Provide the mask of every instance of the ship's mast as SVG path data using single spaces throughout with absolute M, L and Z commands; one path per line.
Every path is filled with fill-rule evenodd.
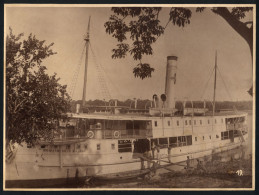
M 86 49 L 85 64 L 84 82 L 83 89 L 82 105 L 83 106 L 85 106 L 86 92 L 87 75 L 88 59 L 88 54 L 89 44 L 90 38 L 89 34 L 90 28 L 90 18 L 92 17 L 89 17 L 88 27 L 87 30 L 87 34 L 84 40 L 85 40 L 86 44 Z
M 214 72 L 215 70 L 214 84 L 213 100 L 213 117 L 215 113 L 215 102 L 216 92 L 216 88 L 217 74 L 217 52 L 216 50 L 215 59 L 215 65 Z

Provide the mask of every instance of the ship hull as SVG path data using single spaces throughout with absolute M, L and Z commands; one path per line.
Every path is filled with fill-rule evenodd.
M 26 162 L 18 162 L 14 160 L 11 164 L 6 164 L 6 177 L 5 188 L 27 188 L 64 187 L 72 187 L 78 185 L 83 185 L 85 180 L 88 178 L 109 179 L 116 179 L 116 172 L 119 180 L 127 179 L 135 177 L 142 176 L 144 172 L 137 172 L 143 168 L 140 158 L 132 158 L 131 160 L 120 162 L 102 163 L 94 164 L 94 162 L 90 163 L 74 165 L 65 165 L 61 166 L 55 165 L 42 165 Z M 194 145 L 175 148 L 172 149 L 170 154 L 168 153 L 168 149 L 165 148 L 160 151 L 161 154 L 160 165 L 170 165 L 169 162 L 175 164 L 186 161 L 188 155 L 192 159 L 199 158 L 239 147 L 241 145 L 245 144 L 246 142 L 241 142 L 237 136 L 232 143 L 230 140 L 222 140 L 217 142 L 213 142 L 202 145 Z M 152 167 L 152 162 L 144 161 L 144 166 L 147 171 Z M 132 170 L 132 175 L 129 174 L 124 177 L 120 173 L 130 172 Z M 248 135 L 244 135 L 245 141 L 247 140 Z

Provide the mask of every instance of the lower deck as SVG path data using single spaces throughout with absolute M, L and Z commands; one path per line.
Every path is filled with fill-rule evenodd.
M 149 168 L 152 166 L 152 162 L 160 162 L 161 165 L 165 165 L 169 163 L 176 163 L 186 161 L 187 156 L 191 159 L 199 158 L 208 155 L 237 147 L 245 143 L 248 137 L 246 133 L 243 137 L 245 139 L 241 141 L 240 136 L 235 137 L 232 139 L 214 139 L 211 141 L 200 140 L 202 141 L 195 143 L 195 141 L 190 145 L 185 145 L 181 144 L 176 147 L 163 147 L 158 144 L 154 147 L 152 147 L 152 139 L 132 140 L 105 140 L 105 142 L 93 139 L 81 142 L 81 145 L 87 145 L 87 152 L 77 148 L 75 151 L 58 149 L 54 150 L 47 150 L 47 148 L 36 147 L 32 148 L 23 147 L 19 147 L 14 160 L 6 165 L 6 180 L 19 180 L 42 179 L 73 178 L 76 176 L 84 177 L 89 176 L 94 176 L 117 173 L 134 170 L 140 170 L 143 168 Z M 159 143 L 159 139 L 155 140 Z M 146 147 L 146 150 L 142 149 Z M 145 160 L 147 158 L 150 160 Z

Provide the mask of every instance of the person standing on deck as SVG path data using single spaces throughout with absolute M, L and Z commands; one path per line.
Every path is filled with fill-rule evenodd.
M 198 158 L 197 161 L 197 169 L 198 173 L 206 173 L 206 170 L 202 162 L 202 160 L 201 162 Z
M 190 161 L 189 156 L 187 156 L 186 165 L 187 165 L 186 167 L 187 171 L 190 167 Z
M 157 148 L 157 158 L 158 162 L 157 162 L 160 166 L 160 157 L 161 159 L 160 151 L 160 147 L 159 146 L 155 147 Z
M 154 142 L 152 142 L 151 151 L 152 149 L 152 154 L 153 160 L 155 158 L 155 154 L 156 146 Z
M 168 150 L 168 159 L 169 163 L 173 163 L 171 161 L 171 147 L 169 145 Z

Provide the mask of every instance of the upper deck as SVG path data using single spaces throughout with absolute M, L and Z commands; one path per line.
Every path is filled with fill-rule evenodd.
M 214 116 L 212 112 L 207 112 L 204 114 L 195 115 L 190 115 L 176 114 L 172 116 L 163 115 L 163 114 L 162 110 L 159 115 L 154 115 L 156 116 L 151 115 L 147 112 L 141 112 L 121 113 L 100 112 L 90 113 L 69 113 L 66 115 L 70 118 L 92 119 L 111 120 L 137 120 L 135 121 L 142 120 L 150 120 L 163 117 L 164 118 L 174 118 L 179 117 L 186 118 L 193 117 L 197 118 L 202 117 L 222 117 L 227 118 L 247 116 L 247 112 L 237 111 L 226 111 L 216 112 L 215 111 Z

